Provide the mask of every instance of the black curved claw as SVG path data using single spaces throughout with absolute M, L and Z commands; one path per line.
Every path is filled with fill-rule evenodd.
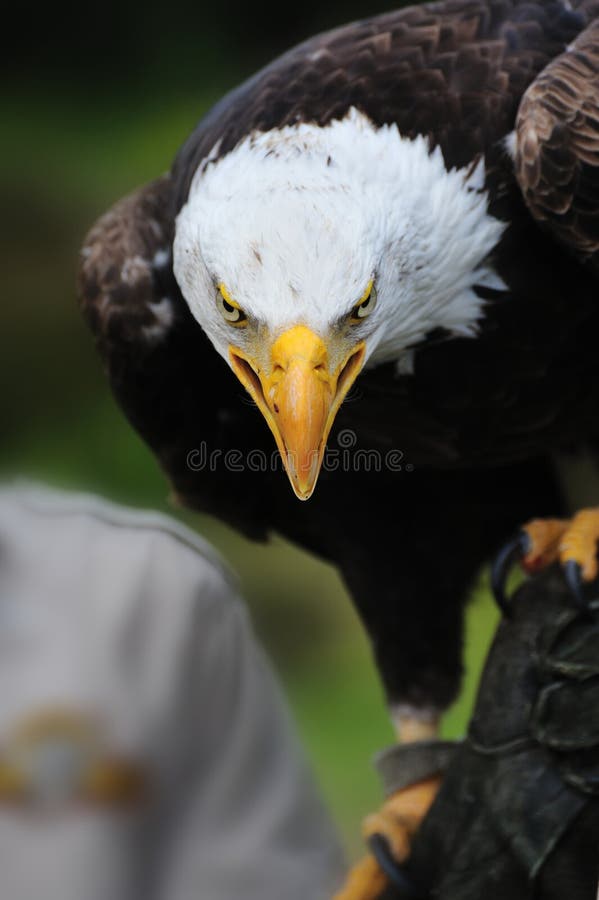
M 511 608 L 505 593 L 505 582 L 512 565 L 526 555 L 531 550 L 531 540 L 528 534 L 522 529 L 504 545 L 496 555 L 491 567 L 491 586 L 495 600 L 503 615 L 508 619 L 511 614 Z
M 398 889 L 402 900 L 425 900 L 426 895 L 421 892 L 393 857 L 387 839 L 382 835 L 377 833 L 370 836 L 368 840 L 369 848 L 379 865 L 394 887 Z
M 588 602 L 584 590 L 584 583 L 582 575 L 582 569 L 579 563 L 574 560 L 569 560 L 564 563 L 562 568 L 565 579 L 569 589 L 577 607 L 584 612 L 588 611 Z

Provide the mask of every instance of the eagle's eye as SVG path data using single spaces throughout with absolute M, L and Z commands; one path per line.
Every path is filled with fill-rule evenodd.
M 373 281 L 371 279 L 364 293 L 358 302 L 352 309 L 350 316 L 350 321 L 354 323 L 358 323 L 369 315 L 376 305 L 376 292 Z
M 217 295 L 217 305 L 224 319 L 230 324 L 237 327 L 244 326 L 247 324 L 247 317 L 241 308 L 231 297 L 225 286 L 219 283 Z

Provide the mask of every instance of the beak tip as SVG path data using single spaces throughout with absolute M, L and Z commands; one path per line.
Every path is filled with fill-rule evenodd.
M 310 499 L 313 493 L 314 487 L 311 487 L 306 489 L 302 489 L 294 485 L 294 491 L 296 496 L 300 501 L 304 502 Z
M 307 476 L 302 477 L 298 472 L 292 454 L 288 453 L 286 459 L 286 464 L 287 472 L 291 485 L 296 496 L 299 500 L 304 501 L 308 500 L 313 494 L 316 484 L 320 467 L 319 460 L 315 460 Z
M 294 492 L 298 499 L 304 501 L 308 500 L 312 495 L 315 489 L 321 466 L 322 452 L 314 455 L 309 468 L 298 471 L 298 467 L 296 466 L 294 454 L 287 451 L 285 461 L 288 476 Z

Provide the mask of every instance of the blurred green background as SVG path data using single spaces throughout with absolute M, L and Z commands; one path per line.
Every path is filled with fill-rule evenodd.
M 115 199 L 168 168 L 175 152 L 199 118 L 220 95 L 283 50 L 316 31 L 391 8 L 398 4 L 355 0 L 322 5 L 307 1 L 277 16 L 261 5 L 145 2 L 142 7 L 105 3 L 93 9 L 46 8 L 20 30 L 23 40 L 10 46 L 4 61 L 1 158 L 3 284 L 0 368 L 2 441 L 0 459 L 3 474 L 41 478 L 56 485 L 95 491 L 121 502 L 162 509 L 185 519 L 215 544 L 240 575 L 256 627 L 284 684 L 300 735 L 351 855 L 360 853 L 359 819 L 382 799 L 370 762 L 374 752 L 394 740 L 363 631 L 335 571 L 279 540 L 268 547 L 254 546 L 212 519 L 184 514 L 168 505 L 168 487 L 149 452 L 125 422 L 109 393 L 91 342 L 77 311 L 75 285 L 78 249 L 87 228 Z M 483 573 L 469 610 L 466 644 L 467 675 L 462 696 L 443 722 L 445 735 L 462 735 L 481 666 L 497 618 Z

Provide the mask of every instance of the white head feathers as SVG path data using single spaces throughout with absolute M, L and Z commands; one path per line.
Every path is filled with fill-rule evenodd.
M 447 170 L 440 149 L 431 152 L 425 138 L 404 139 L 395 125 L 378 128 L 353 108 L 346 117 L 324 127 L 304 123 L 246 137 L 230 154 L 200 167 L 193 180 L 188 200 L 177 218 L 174 248 L 175 275 L 192 312 L 225 358 L 232 331 L 217 308 L 215 285 L 222 282 L 247 316 L 276 334 L 301 321 L 324 337 L 356 304 L 374 277 L 378 300 L 373 312 L 359 327 L 371 364 L 405 358 L 405 351 L 438 326 L 458 335 L 474 335 L 482 313 L 482 302 L 473 289 L 476 284 L 503 290 L 504 285 L 486 261 L 505 226 L 488 214 L 482 161 L 470 170 Z

